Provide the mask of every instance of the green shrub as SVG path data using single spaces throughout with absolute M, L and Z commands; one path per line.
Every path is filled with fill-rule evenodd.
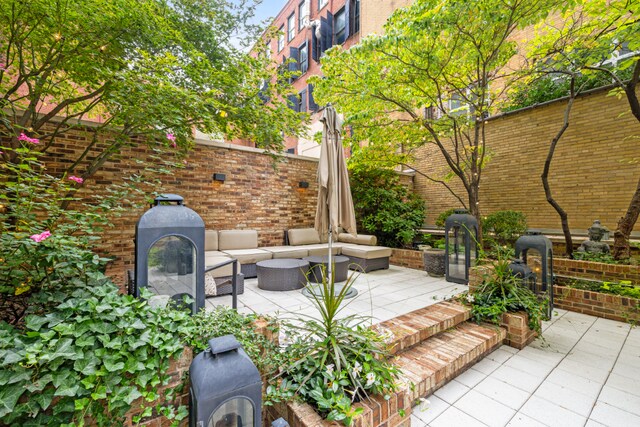
M 578 289 L 590 290 L 590 291 L 606 293 L 616 295 L 625 296 L 633 298 L 640 299 L 640 287 L 633 285 L 631 281 L 609 282 L 603 282 L 591 280 L 584 280 L 576 279 L 567 284 L 567 286 Z
M 436 217 L 435 225 L 439 227 L 445 227 L 445 223 L 447 218 L 455 213 L 456 208 L 452 208 L 445 211 L 439 214 L 437 218 Z
M 376 235 L 381 245 L 392 247 L 402 247 L 411 245 L 417 231 L 424 223 L 425 213 L 424 203 L 420 197 L 412 193 L 404 186 L 400 182 L 398 174 L 392 170 L 384 169 L 374 169 L 359 167 L 350 171 L 350 180 L 358 228 L 368 233 Z
M 618 260 L 613 257 L 610 253 L 592 253 L 588 252 L 574 251 L 573 253 L 574 259 L 579 260 L 589 261 L 610 264 L 630 264 L 632 260 L 628 259 L 624 259 Z
M 525 233 L 528 227 L 525 215 L 521 212 L 509 210 L 495 212 L 485 217 L 483 221 L 483 236 L 484 242 L 490 244 L 494 243 L 503 246 L 513 246 L 516 240 Z

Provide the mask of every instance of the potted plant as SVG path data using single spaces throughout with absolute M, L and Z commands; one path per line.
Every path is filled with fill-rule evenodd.
M 439 239 L 434 242 L 434 247 L 423 250 L 423 259 L 425 270 L 430 277 L 443 277 L 445 274 L 445 244 L 444 239 Z

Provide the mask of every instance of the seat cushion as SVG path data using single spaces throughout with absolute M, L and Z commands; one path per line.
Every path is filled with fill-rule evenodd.
M 366 259 L 371 259 L 389 257 L 391 256 L 392 251 L 390 248 L 379 246 L 373 246 L 357 245 L 350 244 L 342 246 L 342 255 L 351 256 Z
M 289 245 L 294 246 L 314 244 L 320 244 L 321 242 L 320 237 L 317 231 L 313 228 L 304 228 L 300 229 L 291 229 L 287 231 L 288 235 Z
M 218 250 L 222 251 L 244 249 L 254 249 L 258 247 L 258 234 L 256 230 L 223 230 L 218 232 Z
M 225 253 L 220 251 L 214 250 L 206 250 L 205 253 L 205 259 L 208 257 L 225 257 L 229 258 Z
M 372 235 L 358 234 L 356 236 L 346 233 L 340 233 L 338 236 L 338 240 L 341 242 L 362 245 L 375 246 L 377 243 L 377 237 Z
M 228 276 L 232 276 L 233 272 L 232 263 L 227 265 L 219 268 L 206 273 L 204 273 L 210 275 L 214 278 L 224 277 Z M 227 261 L 231 258 L 227 256 L 210 256 L 205 256 L 205 269 L 212 266 L 225 261 Z
M 238 260 L 242 264 L 254 264 L 257 262 L 264 260 L 272 259 L 272 253 L 261 249 L 236 249 L 232 250 L 224 250 L 223 252 L 228 255 Z
M 274 259 L 287 258 L 303 258 L 308 256 L 308 249 L 304 246 L 279 246 L 275 247 L 263 247 L 259 249 L 265 250 L 272 253 Z
M 324 244 L 306 245 L 304 246 L 309 252 L 308 256 L 323 256 L 328 254 L 328 244 Z M 339 243 L 334 243 L 332 246 L 332 254 L 336 255 L 340 255 L 343 245 Z
M 205 233 L 205 251 L 217 251 L 218 249 L 218 232 L 214 230 L 206 230 Z

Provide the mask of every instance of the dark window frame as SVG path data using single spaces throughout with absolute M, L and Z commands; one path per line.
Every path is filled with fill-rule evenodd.
M 298 17 L 299 15 L 298 22 L 298 30 L 299 32 L 303 30 L 303 7 L 305 3 L 305 1 L 303 0 L 299 3 L 298 8 Z
M 308 97 L 307 90 L 305 87 L 298 95 L 298 112 L 307 112 L 308 110 Z
M 360 29 L 360 0 L 355 0 L 353 10 L 354 10 L 353 15 L 353 22 L 351 34 L 355 34 L 359 33 Z
M 298 70 L 300 71 L 300 75 L 304 75 L 308 70 L 309 66 L 309 45 L 307 41 L 306 41 L 301 45 L 299 46 L 298 51 Z M 305 50 L 306 54 L 304 60 L 303 59 L 302 55 L 303 49 Z
M 347 38 L 346 35 L 346 30 L 347 24 L 346 19 L 349 19 L 346 15 L 346 8 L 344 7 L 334 14 L 334 29 L 333 27 L 334 32 L 335 44 L 344 44 Z M 338 23 L 339 21 L 338 16 L 343 15 L 342 19 L 344 24 L 342 28 L 338 31 Z M 341 36 L 344 38 L 340 41 Z

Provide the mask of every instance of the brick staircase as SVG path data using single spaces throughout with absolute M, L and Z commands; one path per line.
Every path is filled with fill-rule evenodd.
M 378 327 L 392 333 L 392 351 L 395 355 L 393 360 L 403 372 L 407 395 L 413 403 L 419 398 L 428 396 L 498 347 L 506 337 L 505 329 L 495 326 L 475 324 L 467 321 L 470 316 L 470 309 L 456 302 L 444 301 L 380 323 Z

